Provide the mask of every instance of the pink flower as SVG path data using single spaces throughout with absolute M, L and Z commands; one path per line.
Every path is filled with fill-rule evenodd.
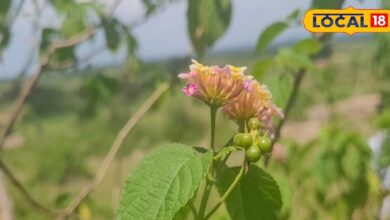
M 203 101 L 211 106 L 220 107 L 235 100 L 240 94 L 244 87 L 245 76 L 244 75 L 245 67 L 224 66 L 223 68 L 218 66 L 204 66 L 193 59 L 193 63 L 190 67 L 190 71 L 187 73 L 182 73 L 178 75 L 179 78 L 187 81 L 187 85 L 182 89 L 186 96 L 193 96 Z
M 187 85 L 182 89 L 183 93 L 187 96 L 193 96 L 198 90 L 198 86 L 194 83 L 187 83 Z
M 247 79 L 244 83 L 244 88 L 245 88 L 235 101 L 227 104 L 223 108 L 223 110 L 228 117 L 238 123 L 244 122 L 248 120 L 253 117 L 258 117 L 262 124 L 262 128 L 266 130 L 271 134 L 273 133 L 273 117 L 276 116 L 283 118 L 283 114 L 280 109 L 275 106 L 271 101 L 271 94 L 267 87 L 261 84 L 257 81 L 253 79 Z

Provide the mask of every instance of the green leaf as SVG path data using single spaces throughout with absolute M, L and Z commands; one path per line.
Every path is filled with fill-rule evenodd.
M 293 84 L 293 76 L 290 74 L 285 74 L 277 76 L 271 76 L 271 74 L 270 73 L 268 78 L 267 76 L 264 81 L 266 85 L 268 85 L 269 88 L 272 92 L 272 99 L 275 104 L 283 109 L 286 105 L 290 96 L 290 94 L 292 90 Z
M 68 13 L 69 16 L 67 18 L 63 23 L 62 26 L 61 31 L 66 39 L 73 36 L 85 30 L 86 26 L 85 20 L 84 11 L 80 9 L 73 8 L 73 11 L 69 12 Z
M 157 6 L 156 8 L 156 3 L 152 0 L 142 0 L 143 3 L 146 9 L 146 16 L 148 16 L 153 13 L 156 10 Z
M 278 67 L 282 68 L 285 71 L 296 72 L 300 69 L 305 69 L 313 72 L 318 71 L 316 67 L 309 56 L 307 54 L 299 53 L 292 48 L 284 48 L 279 50 L 277 55 L 275 58 L 275 63 Z
M 285 30 L 286 30 L 289 25 L 285 22 L 276 22 L 266 28 L 261 34 L 257 42 L 256 50 L 257 52 L 261 52 L 263 50 L 279 35 Z
M 344 0 L 312 0 L 312 8 L 315 9 L 340 9 L 342 6 L 344 2 Z
M 203 56 L 206 50 L 212 46 L 226 31 L 230 23 L 232 8 L 230 0 L 189 0 L 188 7 L 187 16 L 188 26 L 188 30 L 192 44 L 194 48 L 199 56 Z
M 278 220 L 278 213 L 282 206 L 281 194 L 278 186 L 272 176 L 262 169 L 254 165 L 249 167 L 249 172 L 242 178 L 240 182 L 230 195 L 226 201 L 226 206 L 232 220 Z M 221 172 L 217 182 L 218 191 L 223 195 L 226 191 L 239 171 L 240 167 L 235 167 L 233 168 L 227 168 Z
M 126 39 L 127 44 L 128 54 L 133 55 L 136 53 L 138 47 L 138 43 L 136 38 L 134 36 L 130 31 L 126 31 L 125 33 Z
M 1 55 L 3 51 L 8 45 L 9 41 L 10 41 L 11 33 L 8 27 L 4 26 L 5 25 L 0 24 L 0 58 L 1 60 Z
M 271 67 L 273 63 L 273 59 L 266 58 L 268 59 L 263 59 L 256 62 L 253 71 L 253 76 L 258 80 L 262 79 L 262 78 L 267 71 Z
M 41 52 L 45 51 L 52 41 L 52 38 L 57 36 L 58 38 L 59 34 L 58 31 L 56 29 L 48 28 L 44 28 L 42 31 L 41 41 L 40 46 L 40 52 Z
M 113 19 L 109 20 L 104 20 L 103 23 L 103 27 L 105 32 L 106 44 L 108 48 L 112 51 L 116 51 L 119 47 L 121 39 L 120 36 L 120 34 L 117 28 L 118 21 L 116 19 Z
M 322 46 L 321 45 L 317 40 L 310 38 L 308 39 L 306 39 L 302 40 L 295 44 L 293 48 L 295 52 L 308 55 L 312 55 L 316 54 L 320 51 Z
M 51 59 L 55 62 L 71 62 L 75 61 L 76 58 L 75 53 L 75 47 L 73 46 L 69 47 L 62 48 L 57 50 L 54 55 L 52 55 Z
M 198 148 L 198 150 L 182 144 L 168 144 L 157 149 L 144 159 L 132 174 L 127 180 L 124 189 L 122 193 L 118 215 L 119 219 L 128 220 L 126 219 L 149 220 L 172 220 L 176 212 L 186 205 L 193 196 L 199 185 L 205 177 L 212 159 L 212 152 L 204 149 L 202 154 Z
M 174 220 L 182 220 L 187 219 L 191 211 L 189 204 L 188 204 L 183 207 L 177 212 L 176 213 L 173 219 Z
M 5 18 L 8 13 L 8 11 L 10 8 L 12 1 L 10 0 L 1 0 L 0 3 L 0 21 L 1 21 Z
M 298 20 L 298 17 L 300 13 L 300 10 L 298 9 L 296 9 L 287 16 L 287 20 L 291 20 L 294 21 Z

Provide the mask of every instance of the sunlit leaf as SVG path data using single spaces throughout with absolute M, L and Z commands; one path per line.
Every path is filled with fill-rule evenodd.
M 272 65 L 273 63 L 273 59 L 262 59 L 258 61 L 257 61 L 254 66 L 253 72 L 253 76 L 258 80 L 260 80 L 269 69 Z
M 291 74 L 284 74 L 276 77 L 275 76 L 265 77 L 265 81 L 264 79 L 265 84 L 269 87 L 272 92 L 272 99 L 275 104 L 281 108 L 284 108 L 286 105 L 290 96 L 293 84 L 293 78 Z
M 279 50 L 277 55 L 275 58 L 275 62 L 278 67 L 282 69 L 287 70 L 293 73 L 294 73 L 302 69 L 308 70 L 314 72 L 317 70 L 312 60 L 307 54 L 299 53 L 293 49 L 288 48 L 284 48 Z
M 159 148 L 145 158 L 127 180 L 122 193 L 118 215 L 119 219 L 128 220 L 126 219 L 165 220 L 171 220 L 180 209 L 187 204 L 189 200 L 193 197 L 195 192 L 206 175 L 207 171 L 212 159 L 212 153 L 204 148 L 202 153 L 188 146 L 180 144 L 169 144 Z
M 242 178 L 237 186 L 226 200 L 226 206 L 232 220 L 253 220 L 257 219 L 272 220 L 278 220 L 278 214 L 282 206 L 282 200 L 280 191 L 278 185 L 269 173 L 254 165 L 249 167 L 249 171 Z M 217 185 L 220 194 L 224 194 L 233 181 L 235 177 L 238 173 L 240 168 L 236 167 L 234 168 L 227 168 L 223 170 L 218 178 Z
M 61 31 L 64 36 L 64 37 L 68 38 L 83 31 L 86 27 L 84 10 L 76 7 L 74 8 L 73 8 L 71 12 L 68 12 L 68 16 L 64 21 L 62 25 Z
M 206 50 L 207 49 L 213 46 L 216 41 L 225 33 L 230 23 L 232 8 L 230 0 L 189 0 L 188 5 L 187 17 L 188 23 L 188 30 L 192 44 L 195 50 L 199 56 L 203 56 Z
M 276 22 L 266 28 L 261 34 L 257 42 L 256 50 L 257 52 L 261 52 L 263 50 L 278 36 L 285 30 L 286 30 L 289 25 L 285 22 Z
M 300 41 L 293 46 L 293 49 L 298 53 L 309 55 L 313 55 L 318 53 L 321 49 L 321 45 L 317 40 L 310 38 L 309 39 L 305 39 Z

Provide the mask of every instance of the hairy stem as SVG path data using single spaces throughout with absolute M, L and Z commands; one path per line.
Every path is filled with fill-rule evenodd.
M 215 152 L 215 132 L 216 122 L 217 108 L 213 106 L 211 106 L 210 109 L 211 128 L 210 139 L 210 147 L 213 151 L 214 154 Z
M 204 217 L 208 201 L 212 188 L 213 184 L 211 181 L 207 180 L 204 191 L 202 197 L 200 206 L 197 219 L 200 219 L 198 220 L 204 219 Z M 216 116 L 218 108 L 214 106 L 210 106 L 210 113 L 211 127 L 210 132 L 211 130 L 210 137 L 210 147 L 213 151 L 214 156 L 216 154 L 215 147 L 215 134 L 216 120 Z M 210 168 L 211 173 L 214 174 L 215 164 L 213 161 Z

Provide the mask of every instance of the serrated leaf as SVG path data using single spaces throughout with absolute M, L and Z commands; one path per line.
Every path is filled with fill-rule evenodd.
M 269 59 L 270 58 L 266 59 L 262 59 L 256 62 L 254 66 L 253 72 L 253 76 L 258 80 L 262 79 L 262 78 L 267 71 L 272 65 L 273 63 L 273 59 Z
M 315 9 L 340 9 L 342 6 L 344 2 L 344 0 L 312 0 L 312 8 Z
M 249 172 L 244 175 L 240 182 L 227 199 L 226 204 L 227 209 L 232 220 L 278 220 L 278 213 L 282 206 L 281 194 L 278 186 L 272 176 L 262 169 L 254 165 L 249 167 Z M 227 168 L 221 172 L 217 182 L 218 191 L 223 195 L 239 171 L 240 167 L 235 167 L 233 168 Z
M 317 40 L 310 38 L 308 39 L 304 39 L 300 41 L 294 45 L 293 49 L 295 52 L 307 55 L 313 55 L 318 53 L 321 49 L 321 44 Z
M 261 34 L 257 42 L 256 50 L 257 52 L 261 52 L 263 50 L 279 35 L 285 30 L 286 30 L 289 25 L 285 22 L 276 22 L 266 28 Z
M 212 152 L 204 149 L 202 153 L 188 146 L 180 144 L 170 144 L 158 148 L 143 160 L 132 174 L 127 180 L 122 194 L 118 214 L 119 219 L 126 220 L 130 219 L 145 220 L 171 220 L 180 209 L 187 204 L 189 200 L 193 197 L 195 192 L 206 175 L 207 171 L 212 159 Z
M 226 31 L 230 23 L 232 8 L 230 0 L 189 0 L 188 4 L 187 19 L 188 25 L 188 30 L 192 44 L 197 54 L 201 56 L 204 55 L 206 49 L 210 48 Z

